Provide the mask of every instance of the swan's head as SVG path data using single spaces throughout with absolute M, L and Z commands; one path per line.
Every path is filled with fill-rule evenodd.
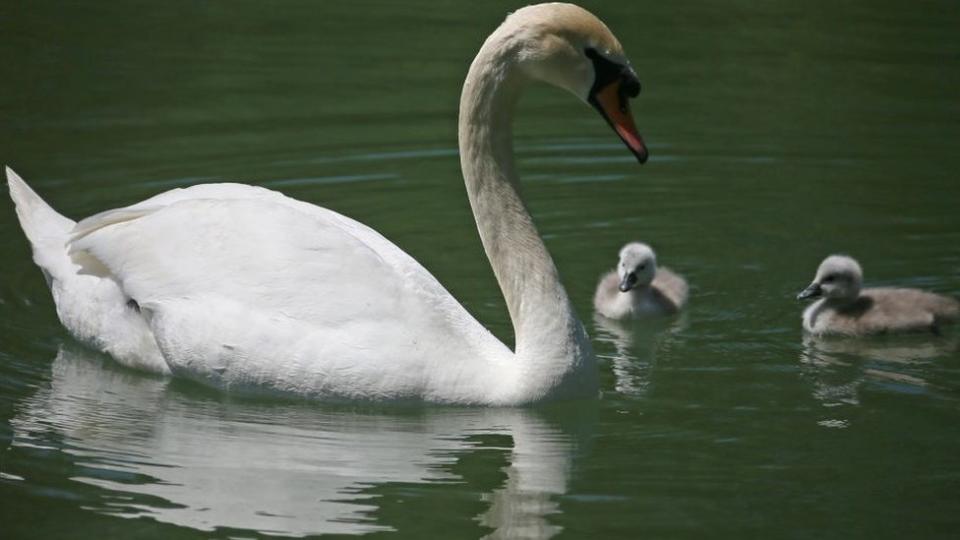
M 648 245 L 638 242 L 634 242 L 626 245 L 620 250 L 617 270 L 620 280 L 619 289 L 622 293 L 638 287 L 645 287 L 651 285 L 656 273 L 656 257 L 654 251 Z
M 819 266 L 814 280 L 808 287 L 798 294 L 798 300 L 822 297 L 843 300 L 855 300 L 859 295 L 863 278 L 862 269 L 856 260 L 851 257 L 843 255 L 830 255 Z
M 530 77 L 544 81 L 569 91 L 594 107 L 604 118 L 641 163 L 645 162 L 649 153 L 636 128 L 628 101 L 640 93 L 640 83 L 619 42 L 603 22 L 589 12 L 573 4 L 549 3 L 528 6 L 511 14 L 501 27 L 517 47 L 515 53 L 518 64 Z

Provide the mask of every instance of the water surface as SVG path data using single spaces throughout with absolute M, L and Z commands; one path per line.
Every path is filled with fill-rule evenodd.
M 960 11 L 952 2 L 704 2 L 693 5 L 641 2 L 589 3 L 621 38 L 645 87 L 633 110 L 653 156 L 640 168 L 592 110 L 553 88 L 532 88 L 517 112 L 516 143 L 525 196 L 600 355 L 602 398 L 543 408 L 492 410 L 424 406 L 404 408 L 247 400 L 123 369 L 72 342 L 61 326 L 8 203 L 0 207 L 0 520 L 11 537 L 227 537 L 386 534 L 409 537 L 581 537 L 730 538 L 951 537 L 960 525 L 960 335 L 817 341 L 802 338 L 796 295 L 825 254 L 842 250 L 860 258 L 870 285 L 900 284 L 960 295 L 959 153 Z M 78 218 L 179 186 L 226 179 L 258 184 L 334 209 L 371 225 L 422 262 L 478 318 L 504 340 L 513 340 L 505 306 L 482 253 L 460 178 L 456 148 L 456 109 L 462 76 L 481 41 L 516 4 L 502 2 L 202 3 L 183 1 L 118 5 L 37 1 L 0 7 L 0 56 L 9 74 L 0 96 L 0 155 L 66 216 Z M 653 244 L 663 262 L 692 283 L 691 308 L 678 319 L 626 326 L 594 318 L 589 303 L 598 276 L 614 264 L 619 245 L 636 238 Z

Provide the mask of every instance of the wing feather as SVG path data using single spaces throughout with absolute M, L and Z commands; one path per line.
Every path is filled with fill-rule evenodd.
M 478 357 L 481 349 L 495 346 L 505 350 L 421 265 L 372 229 L 334 212 L 263 189 L 237 185 L 209 185 L 168 192 L 125 209 L 105 212 L 79 223 L 68 246 L 74 257 L 94 258 L 149 315 L 156 339 L 172 367 L 222 384 L 257 381 L 258 377 L 291 377 L 290 362 L 302 362 L 311 375 L 302 379 L 321 380 L 332 372 L 341 373 L 339 389 L 348 388 L 343 381 L 365 381 L 365 392 L 376 392 L 377 377 L 365 371 L 392 361 L 402 368 L 404 359 Z M 283 356 L 284 368 L 275 370 L 263 362 L 265 356 Z M 393 370 L 394 382 L 382 386 L 402 391 L 404 384 L 395 384 L 398 371 Z M 220 369 L 213 358 L 234 368 Z M 273 386 L 295 383 L 275 379 Z M 401 377 L 422 377 L 413 372 Z

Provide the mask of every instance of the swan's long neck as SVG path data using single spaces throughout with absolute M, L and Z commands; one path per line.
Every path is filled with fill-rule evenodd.
M 517 361 L 521 363 L 519 385 L 523 392 L 532 395 L 589 393 L 595 391 L 595 370 L 593 354 L 586 334 L 559 279 L 558 272 L 518 192 L 518 182 L 514 167 L 511 120 L 515 104 L 527 79 L 514 60 L 516 48 L 509 33 L 495 32 L 486 42 L 472 64 L 463 89 L 460 105 L 459 136 L 461 164 L 469 198 L 483 245 L 505 299 L 515 332 Z

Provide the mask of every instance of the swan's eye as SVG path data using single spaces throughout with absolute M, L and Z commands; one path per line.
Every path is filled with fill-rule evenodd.
M 835 280 L 835 276 L 833 275 L 829 275 L 823 278 L 823 280 L 824 283 L 829 283 L 834 281 Z
M 639 266 L 640 271 L 641 270 L 644 270 L 646 268 L 646 264 L 643 264 Z

